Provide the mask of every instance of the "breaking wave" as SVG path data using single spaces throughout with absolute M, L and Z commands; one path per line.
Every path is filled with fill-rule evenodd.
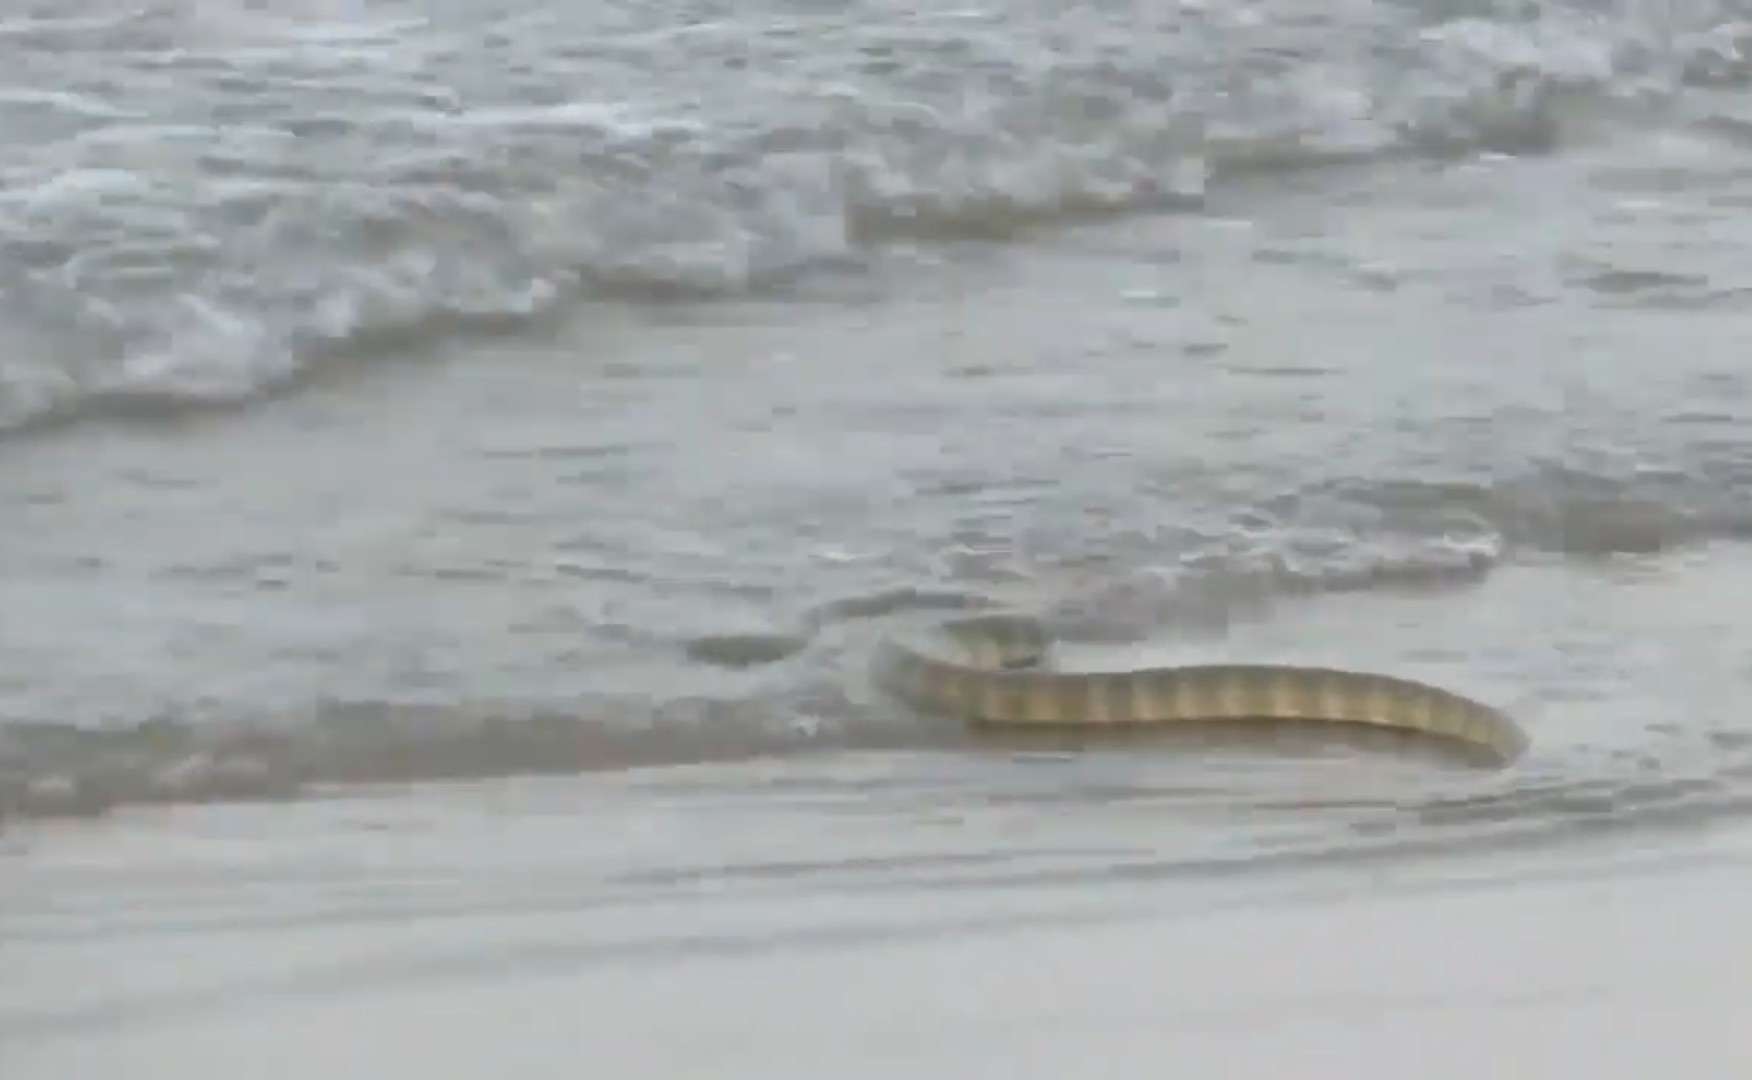
M 802 13 L 783 3 L 704 17 L 658 5 L 606 5 L 592 18 L 538 5 L 482 25 L 428 16 L 327 21 L 174 3 L 15 17 L 0 24 L 0 55 L 35 89 L 0 92 L 10 142 L 0 210 L 0 429 L 97 408 L 147 410 L 243 400 L 306 376 L 315 366 L 445 335 L 516 327 L 590 297 L 712 296 L 793 285 L 867 267 L 893 241 L 1002 235 L 1069 216 L 1195 205 L 1228 175 L 1402 154 L 1550 151 L 1618 111 L 1645 112 L 1695 89 L 1752 81 L 1752 25 L 1734 3 L 1607 10 L 1587 3 L 1543 5 L 1538 13 L 1387 5 L 1075 5 L 1050 15 L 988 8 L 917 13 L 871 1 L 843 13 Z

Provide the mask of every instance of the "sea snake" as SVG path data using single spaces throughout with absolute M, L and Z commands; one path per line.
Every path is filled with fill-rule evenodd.
M 1513 762 L 1529 745 L 1525 733 L 1504 713 L 1458 694 L 1406 678 L 1330 668 L 1267 664 L 1211 664 L 1083 673 L 1039 669 L 1051 642 L 1041 621 L 1022 615 L 988 614 L 939 623 L 941 634 L 961 655 L 960 661 L 939 658 L 894 636 L 879 645 L 873 664 L 876 683 L 916 708 L 959 717 L 974 725 L 1045 728 L 1108 728 L 1204 721 L 1320 721 L 1397 729 L 1451 740 L 1487 754 L 1498 765 Z

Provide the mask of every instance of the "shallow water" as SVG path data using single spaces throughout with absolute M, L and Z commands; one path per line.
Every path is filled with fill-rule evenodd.
M 1551 158 L 1351 171 L 1238 191 L 1205 212 L 1064 227 L 1023 246 L 954 248 L 873 298 L 725 300 L 646 309 L 596 303 L 536 335 L 450 342 L 325 379 L 239 413 L 89 424 L 22 435 L 7 446 L 2 497 L 21 526 L 6 535 L 6 639 L 15 782 L 64 774 L 123 801 L 201 793 L 204 750 L 243 760 L 234 788 L 688 761 L 755 752 L 935 746 L 958 738 L 951 725 L 910 715 L 871 691 L 865 666 L 877 635 L 962 605 L 997 602 L 1046 613 L 1072 641 L 1071 663 L 1113 666 L 1128 654 L 1322 663 L 1406 673 L 1516 709 L 1567 693 L 1626 710 L 1622 723 L 1716 739 L 1716 714 L 1744 685 L 1734 594 L 1710 585 L 1740 558 L 1752 454 L 1738 433 L 1747 407 L 1729 301 L 1682 303 L 1657 288 L 1602 293 L 1592 278 L 1547 284 L 1545 301 L 1502 306 L 1491 291 L 1591 257 L 1632 268 L 1658 256 L 1731 296 L 1732 259 L 1649 222 L 1620 237 L 1622 144 Z M 1535 732 L 1535 754 L 1508 783 L 1576 775 L 1584 759 L 1643 747 Z M 1739 176 L 1694 136 L 1637 133 L 1640 155 L 1669 154 L 1732 188 Z M 1655 635 L 1638 589 L 1698 598 Z M 1529 223 L 1511 258 L 1491 258 L 1502 216 Z M 1392 288 L 1356 275 L 1383 250 L 1399 252 Z M 1711 710 L 1675 719 L 1635 711 L 1698 695 Z M 717 664 L 725 635 L 760 646 L 749 665 Z M 1724 212 L 1710 224 L 1712 245 L 1743 225 Z M 1334 620 L 1315 636 L 1292 629 L 1311 617 Z M 1640 685 L 1624 665 L 1655 654 Z
M 1626 852 L 1684 858 L 1742 830 L 1752 791 L 1752 635 L 1739 597 L 1752 579 L 1752 386 L 1743 355 L 1752 196 L 1752 14 L 1735 4 L 1414 5 L 1015 5 L 919 12 L 902 5 L 366 5 L 338 1 L 282 7 L 72 4 L 0 21 L 0 120 L 0 692 L 0 867 L 10 879 L 0 943 L 43 977 L 4 985 L 0 1033 L 142 1023 L 153 1040 L 211 1012 L 240 976 L 158 972 L 160 934 L 292 950 L 303 926 L 338 957 L 411 913 L 473 911 L 467 933 L 496 940 L 524 918 L 602 919 L 607 953 L 640 959 L 664 948 L 632 914 L 651 904 L 705 942 L 745 894 L 766 897 L 755 921 L 814 928 L 816 907 L 881 896 L 883 933 L 954 939 L 1006 903 L 1025 921 L 1063 902 L 1099 922 L 1134 904 L 1211 912 L 1261 900 L 1317 923 L 1336 909 L 1297 899 L 1431 867 L 1427 893 L 1474 873 L 1514 912 L 1513 883 L 1559 869 L 1542 926 Z M 1418 677 L 1504 707 L 1528 729 L 1531 751 L 1505 771 L 1464 767 L 1409 741 L 1344 739 L 1318 730 L 1195 733 L 1086 745 L 981 739 L 877 695 L 865 667 L 881 634 L 990 603 L 1046 615 L 1073 667 L 1218 659 L 1332 664 Z M 416 950 L 408 980 L 451 964 Z

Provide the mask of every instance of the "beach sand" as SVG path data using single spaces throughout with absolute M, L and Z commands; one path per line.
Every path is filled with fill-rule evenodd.
M 1101 1077 L 1186 1075 L 1242 1077 L 1728 1077 L 1752 1066 L 1752 986 L 1743 916 L 1752 897 L 1752 834 L 1743 829 L 1607 839 L 1518 854 L 1336 865 L 1313 873 L 1207 876 L 984 874 L 927 849 L 928 825 L 914 824 L 885 857 L 738 862 L 683 873 L 601 869 L 605 842 L 641 826 L 572 782 L 545 780 L 341 798 L 276 811 L 186 808 L 14 835 L 6 859 L 0 1069 L 9 1080 L 85 1077 L 173 1078 L 758 1077 Z M 714 779 L 747 782 L 749 764 Z

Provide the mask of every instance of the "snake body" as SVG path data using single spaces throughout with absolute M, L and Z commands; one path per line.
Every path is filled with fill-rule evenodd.
M 972 724 L 992 726 L 1108 728 L 1207 721 L 1278 720 L 1358 724 L 1419 733 L 1462 743 L 1506 765 L 1521 754 L 1529 742 L 1519 727 L 1501 711 L 1446 690 L 1402 677 L 1330 668 L 1264 664 L 1209 664 L 1104 672 L 1040 671 L 1051 641 L 1040 621 L 1021 616 L 984 615 L 941 623 L 942 636 L 962 655 L 950 661 L 894 637 L 883 642 L 874 661 L 877 683 L 917 708 L 957 716 Z

